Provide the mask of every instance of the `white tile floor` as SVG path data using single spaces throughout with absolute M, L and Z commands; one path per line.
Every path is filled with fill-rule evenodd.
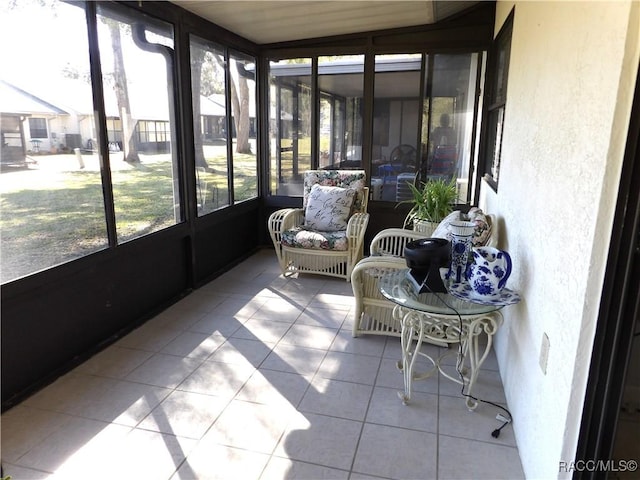
M 640 432 L 640 409 L 633 408 L 633 404 L 624 405 L 620 412 L 620 416 L 618 421 L 613 453 L 613 459 L 626 462 L 630 459 L 640 459 L 640 442 L 638 442 L 638 432 Z M 608 476 L 613 480 L 638 480 L 638 471 L 622 471 L 620 472 L 613 472 Z
M 475 412 L 468 411 L 456 385 L 441 376 L 415 383 L 412 404 L 403 406 L 396 393 L 402 386 L 402 375 L 395 365 L 400 355 L 399 339 L 373 336 L 351 337 L 353 299 L 350 284 L 342 280 L 309 275 L 287 279 L 280 276 L 273 251 L 264 250 L 186 298 L 63 377 L 2 415 L 2 459 L 5 472 L 15 480 L 52 478 L 65 480 L 250 479 L 515 479 L 524 477 L 511 425 L 505 427 L 497 440 L 489 434 L 501 424 L 495 418 L 498 409 L 482 403 Z M 477 392 L 482 398 L 504 404 L 505 398 L 494 356 L 485 363 Z

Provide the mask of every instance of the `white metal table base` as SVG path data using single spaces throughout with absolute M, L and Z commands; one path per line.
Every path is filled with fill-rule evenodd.
M 419 311 L 397 305 L 393 312 L 394 318 L 400 321 L 402 326 L 401 341 L 402 359 L 397 366 L 403 371 L 404 381 L 404 392 L 397 393 L 406 406 L 410 401 L 413 381 L 425 379 L 437 373 L 461 385 L 467 385 L 466 405 L 471 411 L 476 408 L 478 402 L 471 398 L 474 386 L 480 369 L 491 349 L 493 336 L 502 323 L 503 319 L 499 311 L 482 314 L 466 315 L 454 315 L 436 314 Z M 424 339 L 450 344 L 460 343 L 456 370 L 469 375 L 463 378 L 453 377 L 444 371 L 441 366 L 441 360 L 453 353 L 448 352 L 435 359 L 420 350 Z M 433 364 L 433 368 L 424 373 L 414 373 L 414 365 L 418 356 L 425 357 Z M 487 343 L 483 350 L 479 343 L 479 338 L 482 333 L 487 334 Z M 467 359 L 469 363 L 469 370 L 464 369 L 462 364 Z

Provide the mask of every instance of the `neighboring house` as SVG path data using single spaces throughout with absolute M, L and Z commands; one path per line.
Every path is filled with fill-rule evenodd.
M 20 88 L 0 79 L 0 114 L 2 118 L 2 163 L 19 164 L 26 163 L 26 153 L 34 153 L 55 151 L 64 139 L 58 138 L 60 133 L 66 131 L 73 135 L 74 130 L 69 128 L 70 113 Z
M 200 95 L 200 102 L 202 125 L 202 131 L 204 143 L 226 137 L 226 119 L 225 98 L 225 94 L 213 94 L 208 97 Z M 256 111 L 255 98 L 252 96 L 249 97 L 250 138 L 256 138 Z M 236 131 L 232 131 L 232 137 L 236 135 Z M 232 121 L 232 129 L 234 127 Z
M 225 99 L 223 94 L 215 94 L 208 97 L 200 95 L 201 124 L 203 139 L 203 143 L 211 142 L 217 139 L 226 139 L 226 116 Z
M 27 162 L 24 132 L 21 115 L 6 113 L 0 114 L 0 127 L 1 145 L 0 162 L 6 165 L 25 166 Z
M 70 151 L 76 148 L 95 150 L 97 146 L 90 86 L 78 81 L 71 80 L 57 84 L 55 92 L 37 95 L 0 79 L 0 112 L 2 116 L 3 163 L 24 161 L 26 154 L 60 153 Z M 170 138 L 169 112 L 168 105 L 155 101 L 157 94 L 153 89 L 141 89 L 132 96 L 132 115 L 136 121 L 135 133 L 140 151 L 148 153 L 164 153 L 168 151 Z M 226 119 L 224 95 L 214 94 L 208 98 L 201 95 L 202 123 L 202 133 L 206 142 L 225 137 Z M 105 107 L 109 146 L 113 151 L 122 149 L 123 133 L 115 97 L 110 89 L 106 89 Z M 255 138 L 255 101 L 250 104 L 251 137 Z M 63 101 L 65 105 L 53 105 L 42 98 L 56 98 L 57 103 Z
M 90 87 L 79 85 L 79 82 L 56 83 L 51 93 L 33 92 L 29 88 L 15 85 L 0 79 L 0 113 L 2 115 L 4 146 L 6 142 L 14 150 L 19 147 L 24 150 L 24 155 L 67 152 L 77 148 L 85 148 L 89 139 L 95 137 L 95 127 L 93 123 L 93 107 L 90 101 L 91 97 Z M 48 98 L 56 98 L 56 104 L 47 101 Z M 88 92 L 89 102 L 82 102 Z M 60 98 L 65 99 L 65 105 L 60 104 Z
M 46 92 L 36 94 L 0 79 L 0 112 L 2 116 L 3 151 L 3 163 L 10 158 L 15 159 L 28 154 L 38 154 L 68 152 L 76 148 L 96 150 L 96 138 L 90 86 L 80 81 L 70 80 L 57 83 Z M 146 95 L 136 97 L 137 101 L 132 107 L 132 112 L 136 121 L 136 132 L 139 149 L 144 152 L 167 152 L 170 136 L 168 117 L 168 106 L 164 106 L 154 100 L 152 88 Z M 122 148 L 122 128 L 114 95 L 108 94 L 105 99 L 107 128 L 110 148 L 117 150 Z M 55 98 L 58 105 L 48 102 L 43 98 Z

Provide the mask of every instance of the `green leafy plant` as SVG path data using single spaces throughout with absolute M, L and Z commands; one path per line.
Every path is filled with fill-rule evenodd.
M 412 194 L 413 198 L 399 203 L 411 203 L 413 206 L 405 218 L 404 227 L 411 226 L 416 220 L 422 220 L 435 223 L 439 223 L 449 214 L 453 211 L 453 207 L 457 197 L 457 190 L 455 180 L 447 181 L 440 179 L 435 179 L 421 184 L 420 188 L 415 186 L 413 183 L 407 182 Z

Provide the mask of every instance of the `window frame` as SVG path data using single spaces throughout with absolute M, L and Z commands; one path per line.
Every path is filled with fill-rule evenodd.
M 405 70 L 392 71 L 376 70 L 377 58 L 396 55 L 403 56 L 417 56 L 409 61 L 420 61 L 419 74 L 419 90 L 415 96 L 399 97 L 395 100 L 404 108 L 412 108 L 411 101 L 417 101 L 415 144 L 418 172 L 422 181 L 428 180 L 426 170 L 422 164 L 423 144 L 428 135 L 423 140 L 424 106 L 428 105 L 431 111 L 432 99 L 432 85 L 435 68 L 434 59 L 440 56 L 470 55 L 472 65 L 477 68 L 473 85 L 469 84 L 469 98 L 473 100 L 473 108 L 468 112 L 473 113 L 473 123 L 468 126 L 472 141 L 468 147 L 468 166 L 464 165 L 463 171 L 469 186 L 460 191 L 459 205 L 470 205 L 475 197 L 472 185 L 478 183 L 478 178 L 473 174 L 477 171 L 480 136 L 476 128 L 480 129 L 482 106 L 479 86 L 484 76 L 489 42 L 483 45 L 461 49 L 454 52 L 439 48 L 426 48 L 414 45 L 395 48 L 372 48 L 365 46 L 354 48 L 346 52 L 336 50 L 332 52 L 325 49 L 316 49 L 305 58 L 304 52 L 292 51 L 267 53 L 265 60 L 271 62 L 309 58 L 312 64 L 318 64 L 322 58 L 329 58 L 339 55 L 364 56 L 364 86 L 363 95 L 358 99 L 362 104 L 361 112 L 362 124 L 360 130 L 354 129 L 357 134 L 362 136 L 362 156 L 361 165 L 357 166 L 346 165 L 340 168 L 357 168 L 365 170 L 371 186 L 379 171 L 378 165 L 373 162 L 372 152 L 376 145 L 374 141 L 374 122 L 376 115 L 374 104 L 376 76 L 382 73 L 397 73 Z M 264 193 L 267 205 L 288 206 L 296 203 L 281 200 L 302 198 L 302 191 L 298 194 L 294 191 L 279 194 L 277 186 L 281 175 L 277 174 L 278 181 L 274 179 L 274 172 L 279 169 L 279 158 L 267 144 L 269 151 L 265 169 L 268 180 L 268 190 Z M 325 168 L 334 162 L 327 160 L 323 162 L 320 150 L 320 140 L 323 134 L 319 125 L 322 100 L 332 101 L 334 106 L 340 96 L 317 88 L 311 101 L 316 109 L 315 125 L 312 129 L 312 144 L 316 145 L 317 155 L 312 155 L 311 168 Z M 371 200 L 385 208 L 392 204 L 397 203 L 398 199 L 376 198 L 372 193 Z M 323 73 L 312 68 L 310 84 L 318 84 Z M 344 115 L 346 124 L 352 119 L 348 107 Z M 333 159 L 333 148 L 327 148 L 328 157 Z M 264 125 L 269 125 L 269 137 L 273 131 L 268 120 Z M 270 99 L 275 94 L 269 89 Z M 401 141 L 398 145 L 414 142 Z M 270 107 L 275 103 L 269 99 Z
M 105 208 L 110 248 L 115 248 L 173 228 L 186 222 L 187 217 L 184 187 L 182 179 L 183 172 L 182 161 L 178 154 L 179 146 L 177 131 L 179 127 L 179 119 L 175 109 L 176 101 L 175 83 L 179 80 L 175 68 L 178 37 L 175 23 L 169 19 L 162 19 L 141 9 L 136 9 L 115 3 L 99 2 L 94 3 L 88 2 L 86 8 L 90 51 L 96 49 L 97 53 L 92 60 L 91 81 L 95 106 L 98 113 L 96 120 L 96 130 L 101 158 L 102 183 L 105 194 Z M 105 104 L 105 80 L 104 67 L 108 65 L 105 55 L 100 55 L 100 43 L 105 41 L 105 33 L 100 27 L 102 17 L 112 19 L 125 25 L 131 25 L 132 33 L 135 25 L 139 25 L 143 46 L 136 43 L 137 48 L 155 54 L 161 54 L 166 65 L 167 79 L 166 86 L 167 92 L 169 125 L 168 152 L 171 156 L 172 206 L 173 220 L 139 233 L 128 234 L 121 228 L 124 216 L 117 210 L 128 211 L 120 208 L 121 198 L 116 192 L 118 186 L 112 166 L 116 160 L 115 153 L 126 152 L 123 119 L 118 116 L 108 116 Z M 137 118 L 131 135 L 138 153 L 148 154 L 147 148 L 140 144 L 140 127 L 137 122 L 143 121 L 147 127 L 155 124 L 156 120 Z M 170 33 L 171 41 L 169 46 L 161 40 L 161 36 Z M 132 100 L 141 97 L 131 94 Z M 105 140 L 108 147 L 103 148 Z
M 28 117 L 29 126 L 29 130 L 30 138 L 38 140 L 44 139 L 48 139 L 48 127 L 46 118 L 42 117 Z
M 502 143 L 507 100 L 507 90 L 512 38 L 514 14 L 515 8 L 513 8 L 495 38 L 489 52 L 488 72 L 490 76 L 485 94 L 485 113 L 483 117 L 483 129 L 482 140 L 484 144 L 480 151 L 483 152 L 481 176 L 492 189 L 497 192 L 502 155 Z

